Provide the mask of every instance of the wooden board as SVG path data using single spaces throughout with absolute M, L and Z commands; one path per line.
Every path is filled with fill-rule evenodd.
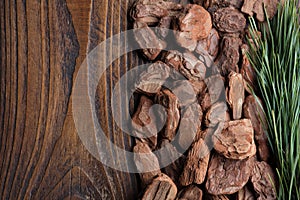
M 0 92 L 0 199 L 136 199 L 138 189 L 136 175 L 120 172 L 104 166 L 90 154 L 82 144 L 77 134 L 73 120 L 71 95 L 75 78 L 81 64 L 89 51 L 102 41 L 111 36 L 127 29 L 128 25 L 127 11 L 132 1 L 118 0 L 55 0 L 51 1 L 45 0 L 40 1 L 36 0 L 21 1 L 2 0 L 0 4 Z M 135 53 L 131 53 L 115 61 L 108 70 L 103 84 L 99 84 L 97 92 L 99 103 L 106 108 L 99 111 L 104 130 L 114 142 L 123 148 L 133 145 L 129 136 L 124 136 L 111 119 L 109 110 L 110 96 L 114 84 L 130 67 L 140 63 Z

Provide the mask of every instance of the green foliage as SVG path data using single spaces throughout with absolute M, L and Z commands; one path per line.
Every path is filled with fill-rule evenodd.
M 266 23 L 261 25 L 259 28 L 253 18 L 250 18 L 251 36 L 253 40 L 256 39 L 255 45 L 251 47 L 247 57 L 255 68 L 257 73 L 257 80 L 259 88 L 259 95 L 262 96 L 264 103 L 264 108 L 267 119 L 266 130 L 273 155 L 275 159 L 277 173 L 279 178 L 278 199 L 287 200 L 293 200 L 300 199 L 300 105 L 300 61 L 299 46 L 300 42 L 299 25 L 299 15 L 295 0 L 290 0 L 279 6 L 278 12 L 274 18 Z M 261 39 L 257 39 L 255 33 L 259 29 L 262 34 Z

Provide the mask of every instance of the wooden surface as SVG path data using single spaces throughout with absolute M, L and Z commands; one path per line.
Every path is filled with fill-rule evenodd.
M 136 199 L 137 191 L 137 181 L 135 175 L 116 171 L 102 165 L 99 161 L 92 157 L 82 144 L 76 132 L 72 114 L 72 104 L 71 97 L 73 84 L 78 70 L 87 53 L 102 41 L 111 36 L 127 29 L 127 10 L 132 1 L 122 0 L 96 0 L 92 1 L 84 0 L 29 0 L 25 1 L 17 0 L 0 0 L 0 67 L 1 87 L 0 101 L 0 199 Z M 122 57 L 113 64 L 107 72 L 106 82 L 97 88 L 99 103 L 108 109 L 98 110 L 102 117 L 101 122 L 104 126 L 104 131 L 111 134 L 111 139 L 120 146 L 129 148 L 131 144 L 130 137 L 121 135 L 120 131 L 110 119 L 109 110 L 110 95 L 113 85 L 128 68 L 139 63 L 135 53 Z

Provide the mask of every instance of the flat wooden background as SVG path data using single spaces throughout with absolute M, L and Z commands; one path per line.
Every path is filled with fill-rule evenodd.
M 0 76 L 1 83 L 0 110 L 0 199 L 136 199 L 137 193 L 137 182 L 135 174 L 122 173 L 103 166 L 99 161 L 92 157 L 82 144 L 76 132 L 72 114 L 72 102 L 70 97 L 72 93 L 72 86 L 80 65 L 89 51 L 106 38 L 127 29 L 128 25 L 127 12 L 132 0 L 50 0 L 31 0 L 25 1 L 17 0 L 0 0 L 0 7 Z M 116 61 L 108 71 L 105 85 L 98 88 L 99 103 L 108 108 L 99 111 L 104 118 L 103 122 L 106 131 L 112 131 L 111 139 L 121 147 L 130 147 L 132 143 L 129 137 L 118 133 L 120 132 L 110 120 L 108 111 L 112 86 L 126 70 L 140 62 L 134 52 Z

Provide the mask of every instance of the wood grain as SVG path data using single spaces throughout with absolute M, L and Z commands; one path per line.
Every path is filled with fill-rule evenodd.
M 53 0 L 31 1 L 2 0 L 0 4 L 0 81 L 0 178 L 0 199 L 136 199 L 138 190 L 137 180 L 135 175 L 114 170 L 103 165 L 90 154 L 85 148 L 77 135 L 72 114 L 72 101 L 71 97 L 74 81 L 79 68 L 88 53 L 103 40 L 128 28 L 127 11 L 133 0 L 128 1 L 120 0 Z M 141 62 L 133 52 L 115 61 L 106 72 L 106 76 L 99 85 L 97 91 L 98 102 L 101 108 L 98 112 L 100 121 L 106 134 L 114 143 L 123 148 L 130 149 L 132 145 L 131 138 L 122 132 L 113 121 L 110 112 L 110 97 L 114 85 L 127 70 Z

